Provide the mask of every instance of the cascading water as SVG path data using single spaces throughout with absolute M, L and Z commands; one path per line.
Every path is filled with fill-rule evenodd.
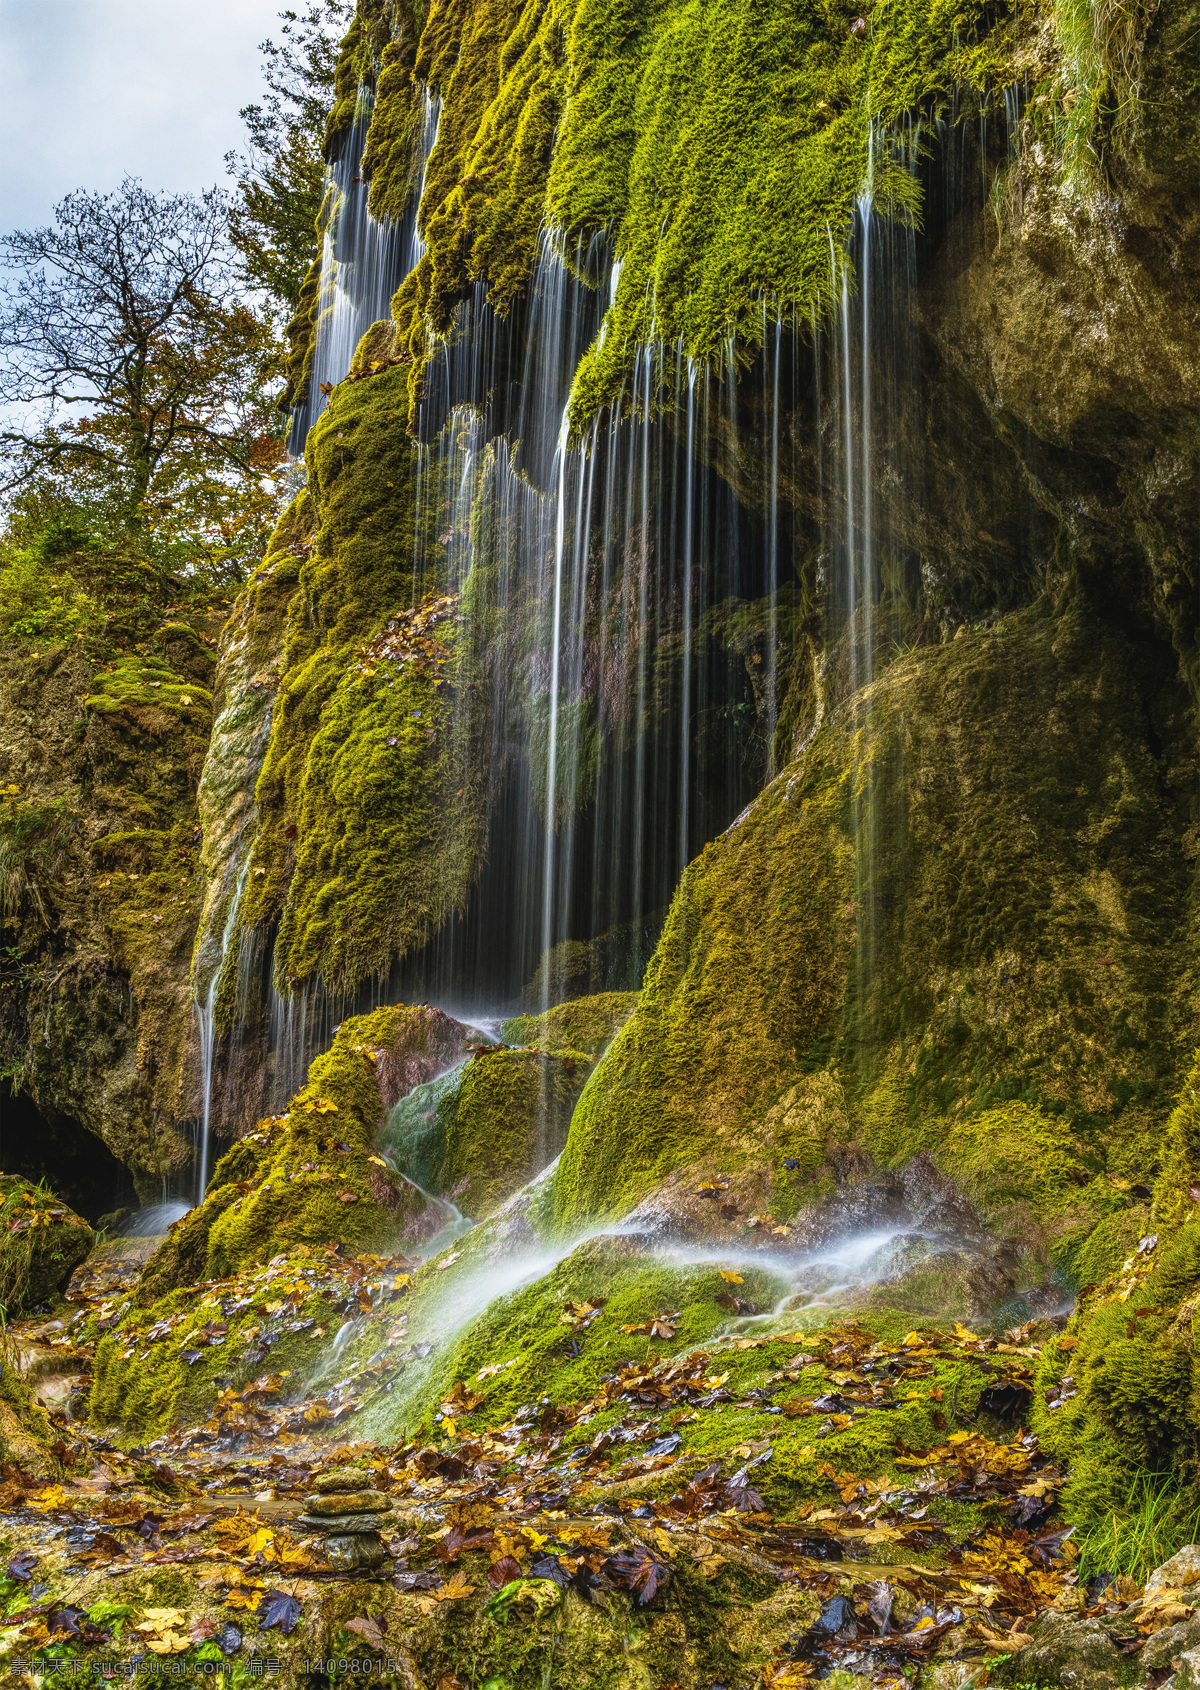
M 368 327 L 387 316 L 393 292 L 420 259 L 425 247 L 416 221 L 427 164 L 437 138 L 440 103 L 428 89 L 423 90 L 416 164 L 419 187 L 405 216 L 397 222 L 379 222 L 368 209 L 369 185 L 360 172 L 374 102 L 370 89 L 360 87 L 352 126 L 327 171 L 320 281 L 315 336 L 304 397 L 294 410 L 290 442 L 293 453 L 300 456 L 308 429 L 322 409 L 329 389 L 347 375 L 355 349 Z
M 542 1010 L 567 996 L 637 985 L 683 866 L 739 814 L 777 767 L 798 751 L 779 677 L 807 638 L 804 578 L 815 579 L 826 647 L 857 710 L 869 709 L 885 574 L 908 565 L 876 555 L 879 487 L 905 476 L 902 389 L 915 386 L 911 309 L 916 277 L 916 229 L 875 209 L 870 167 L 844 248 L 829 234 L 837 307 L 830 323 L 793 320 L 763 299 L 759 351 L 749 363 L 731 340 L 708 367 L 655 340 L 633 349 L 624 399 L 574 440 L 569 406 L 576 368 L 605 323 L 620 271 L 602 235 L 567 248 L 556 231 L 544 228 L 526 299 L 502 318 L 477 283 L 426 372 L 416 414 L 413 608 L 431 594 L 470 595 L 475 622 L 489 630 L 457 699 L 450 734 L 475 738 L 489 801 L 479 876 L 465 907 L 391 970 L 349 997 L 330 997 L 317 978 L 282 993 L 271 976 L 269 932 L 242 946 L 238 968 L 266 981 L 271 1106 L 282 1107 L 341 1018 L 385 1001 L 428 999 L 466 1020 L 513 1006 Z M 369 113 L 366 98 L 331 174 L 342 208 L 325 235 L 330 312 L 323 311 L 315 355 L 323 372 L 345 373 L 356 333 L 382 312 L 404 264 L 420 256 L 414 206 L 399 237 L 371 220 L 355 171 Z M 871 771 L 858 771 L 854 796 L 860 977 L 873 966 Z M 919 123 L 894 136 L 872 135 L 871 156 L 887 145 L 916 173 L 923 157 Z M 436 135 L 437 102 L 426 97 L 422 168 Z M 754 438 L 761 462 L 742 462 Z
M 195 1161 L 196 1173 L 196 1203 L 202 1201 L 207 1186 L 211 1156 L 214 1061 L 218 995 L 227 960 L 235 946 L 241 948 L 242 938 L 238 926 L 240 906 L 245 887 L 249 864 L 248 856 L 243 862 L 233 890 L 222 934 L 219 954 L 202 1001 L 197 997 L 195 1005 L 199 1037 L 201 1112 L 198 1127 Z

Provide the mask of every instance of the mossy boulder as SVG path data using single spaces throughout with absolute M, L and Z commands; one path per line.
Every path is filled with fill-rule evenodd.
M 593 1061 L 581 1050 L 498 1049 L 480 1049 L 461 1069 L 413 1092 L 392 1111 L 382 1140 L 395 1165 L 423 1188 L 447 1197 L 474 1220 L 483 1220 L 558 1156 L 566 1141 L 571 1116 Z
M 1196 962 L 1187 855 L 1194 751 L 1189 701 L 1156 640 L 1142 640 L 1079 601 L 1053 617 L 1037 608 L 894 660 L 864 693 L 830 705 L 808 748 L 684 873 L 636 1010 L 604 1057 L 582 1097 L 554 1186 L 555 1208 L 565 1223 L 619 1212 L 675 1169 L 719 1152 L 730 1169 L 768 1152 L 773 1107 L 804 1076 L 827 1071 L 862 1145 L 881 1161 L 898 1165 L 925 1149 L 997 1220 L 1026 1215 L 1057 1235 L 1100 1220 L 1125 1200 L 1108 1176 L 1134 1183 L 1149 1176 L 1188 1038 Z
M 570 1050 L 586 1053 L 595 1058 L 600 1057 L 633 1012 L 638 1000 L 638 992 L 630 991 L 599 993 L 561 1004 L 542 1014 L 526 1014 L 509 1019 L 502 1025 L 502 1036 L 508 1044 L 533 1047 L 545 1051 Z
M 96 1237 L 90 1225 L 43 1186 L 35 1186 L 18 1175 L 0 1174 L 0 1310 L 10 1315 L 37 1305 L 64 1287 L 76 1266 L 89 1254 Z
M 219 1160 L 202 1204 L 179 1222 L 143 1272 L 138 1302 L 152 1302 L 167 1290 L 262 1264 L 282 1248 L 336 1243 L 356 1251 L 388 1250 L 420 1240 L 441 1223 L 436 1212 L 426 1218 L 427 1200 L 410 1182 L 394 1174 L 376 1148 L 376 1137 L 389 1107 L 418 1081 L 451 1062 L 461 1050 L 468 1029 L 433 1008 L 398 1005 L 348 1019 L 339 1027 L 330 1050 L 312 1062 L 307 1083 L 282 1115 L 264 1119 Z
M 1086 1527 L 1128 1512 L 1146 1475 L 1173 1475 L 1181 1487 L 1184 1517 L 1194 1510 L 1200 1491 L 1200 1203 L 1200 1061 L 1198 1057 L 1166 1126 L 1163 1170 L 1155 1184 L 1153 1207 L 1134 1210 L 1146 1229 L 1097 1228 L 1097 1267 L 1121 1240 L 1128 1252 L 1107 1278 L 1086 1288 L 1065 1334 L 1042 1353 L 1032 1424 L 1046 1447 L 1070 1462 L 1071 1474 L 1064 1498 L 1072 1518 Z

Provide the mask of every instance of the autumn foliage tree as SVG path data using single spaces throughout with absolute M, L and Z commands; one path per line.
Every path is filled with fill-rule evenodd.
M 0 237 L 0 267 L 9 274 L 0 294 L 0 370 L 8 403 L 0 437 L 0 490 L 20 500 L 64 497 L 100 510 L 134 542 L 155 538 L 205 552 L 234 575 L 260 551 L 279 502 L 275 477 L 284 462 L 284 445 L 274 404 L 277 349 L 271 324 L 245 292 L 228 238 L 228 201 L 221 193 L 157 195 L 128 177 L 115 193 L 73 192 L 56 208 L 54 225 Z

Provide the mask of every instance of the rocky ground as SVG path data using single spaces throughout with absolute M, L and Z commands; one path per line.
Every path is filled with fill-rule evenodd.
M 468 1377 L 429 1366 L 430 1343 L 412 1340 L 423 1301 L 465 1257 L 459 1245 L 428 1262 L 342 1253 L 278 1256 L 247 1276 L 190 1287 L 189 1339 L 148 1324 L 136 1301 L 148 1244 L 99 1245 L 47 1316 L 34 1314 L 9 1326 L 7 1366 L 41 1399 L 15 1403 L 23 1431 L 5 1438 L 0 1507 L 4 1571 L 0 1685 L 27 1682 L 26 1673 L 218 1672 L 315 1687 L 369 1674 L 412 1690 L 520 1690 L 545 1685 L 663 1690 L 899 1686 L 1188 1686 L 1200 1680 L 1200 1550 L 1186 1549 L 1145 1581 L 1083 1574 L 1057 1503 L 1065 1475 L 1027 1428 L 1034 1374 L 1045 1345 L 1071 1346 L 1064 1315 L 1006 1331 L 905 1321 L 895 1309 L 840 1309 L 835 1299 L 763 1315 L 764 1270 L 694 1265 L 684 1309 L 661 1306 L 644 1256 L 628 1297 L 565 1297 L 547 1316 L 557 1331 L 496 1347 Z M 153 1373 L 155 1349 L 190 1341 L 191 1366 L 235 1337 L 248 1300 L 256 1340 L 311 1343 L 308 1364 L 265 1372 L 241 1385 L 218 1386 L 207 1411 L 141 1444 L 82 1422 L 96 1346 L 121 1344 Z M 324 1363 L 333 1337 L 300 1313 L 317 1293 L 348 1319 L 343 1370 Z M 370 1436 L 409 1372 L 423 1376 L 397 1436 Z M 507 1384 L 534 1351 L 550 1390 L 517 1402 Z M 594 1389 L 572 1398 L 551 1366 L 589 1369 Z M 696 1344 L 704 1288 L 721 1316 Z M 568 1255 L 578 1278 L 603 1240 Z

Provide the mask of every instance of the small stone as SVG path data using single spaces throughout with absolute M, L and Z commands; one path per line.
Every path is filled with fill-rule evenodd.
M 1200 1615 L 1191 1620 L 1166 1627 L 1150 1636 L 1138 1656 L 1139 1668 L 1142 1676 L 1148 1679 L 1153 1672 L 1168 1674 L 1171 1661 L 1189 1651 L 1200 1647 Z
M 328 1559 L 338 1570 L 345 1571 L 376 1567 L 388 1559 L 386 1547 L 378 1534 L 373 1533 L 331 1536 L 326 1540 L 325 1549 Z
M 1150 1596 L 1162 1589 L 1185 1589 L 1200 1581 L 1200 1545 L 1193 1543 L 1187 1545 L 1149 1575 L 1145 1586 L 1146 1595 Z
M 357 1534 L 370 1534 L 390 1526 L 394 1523 L 381 1513 L 359 1513 L 334 1516 L 320 1516 L 305 1514 L 298 1516 L 299 1523 L 323 1533 L 336 1535 Z
M 367 1489 L 355 1492 L 324 1493 L 308 1499 L 309 1512 L 320 1515 L 336 1515 L 388 1511 L 391 1507 L 391 1499 L 383 1492 Z
M 371 1488 L 372 1475 L 363 1469 L 347 1466 L 342 1466 L 329 1471 L 314 1479 L 313 1488 L 319 1493 L 360 1491 Z
M 1169 1681 L 1173 1690 L 1200 1690 L 1200 1648 L 1194 1648 L 1185 1651 L 1179 1658 L 1180 1664 L 1173 1679 Z
M 1016 1682 L 1029 1682 L 1057 1690 L 1118 1690 L 1125 1661 L 1095 1618 L 1074 1621 L 1052 1610 L 1032 1627 L 1034 1641 L 1017 1652 L 1012 1661 L 1012 1672 Z

